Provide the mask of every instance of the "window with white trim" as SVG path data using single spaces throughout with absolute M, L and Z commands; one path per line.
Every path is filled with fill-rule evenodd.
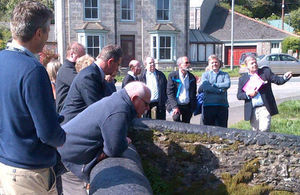
M 203 62 L 207 61 L 208 57 L 213 54 L 216 54 L 221 61 L 222 57 L 222 44 L 213 44 L 197 43 L 194 43 L 190 44 L 190 60 L 193 62 Z
M 84 0 L 84 19 L 88 20 L 92 20 L 99 19 L 99 16 L 100 4 L 99 0 Z
M 151 48 L 152 57 L 155 59 L 162 60 L 166 60 L 166 61 L 175 59 L 174 58 L 175 50 L 175 36 L 173 35 L 152 35 L 152 40 L 151 38 L 152 44 L 151 43 L 152 50 Z
M 78 42 L 84 45 L 86 49 L 86 53 L 94 57 L 95 58 L 98 56 L 101 50 L 104 46 L 105 43 L 104 36 L 103 34 L 93 34 L 79 33 L 78 38 Z
M 134 0 L 121 0 L 121 21 L 134 21 Z
M 157 20 L 160 21 L 166 21 L 170 20 L 170 0 L 157 0 Z

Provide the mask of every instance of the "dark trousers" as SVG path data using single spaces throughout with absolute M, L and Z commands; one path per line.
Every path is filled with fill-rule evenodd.
M 206 125 L 216 126 L 225 127 L 227 128 L 228 118 L 228 107 L 222 106 L 204 106 L 202 112 L 202 116 L 203 124 Z
M 174 114 L 172 118 L 174 119 L 172 120 L 179 122 L 190 123 L 190 120 L 192 116 L 191 107 L 190 109 L 190 104 L 186 104 L 188 105 L 178 105 L 179 111 L 180 109 L 180 114 Z M 181 120 L 180 118 L 181 116 Z
M 151 102 L 149 106 L 150 107 L 150 111 L 149 109 L 144 116 L 146 118 L 157 119 L 162 120 L 166 120 L 166 110 L 165 106 L 160 106 L 159 107 L 158 102 Z

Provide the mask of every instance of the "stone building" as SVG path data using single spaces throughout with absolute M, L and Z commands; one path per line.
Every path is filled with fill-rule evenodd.
M 189 0 L 185 1 L 181 0 L 84 0 L 56 0 L 55 3 L 57 41 L 58 51 L 61 56 L 65 56 L 66 45 L 70 42 L 77 41 L 83 44 L 86 48 L 87 53 L 96 57 L 103 46 L 110 44 L 116 44 L 122 47 L 124 54 L 122 62 L 122 67 L 128 67 L 128 62 L 132 59 L 143 60 L 148 56 L 153 56 L 156 60 L 158 68 L 174 68 L 176 60 L 179 56 L 188 55 L 189 15 Z

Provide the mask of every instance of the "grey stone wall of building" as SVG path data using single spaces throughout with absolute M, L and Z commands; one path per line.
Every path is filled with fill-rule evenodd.
M 178 160 L 171 161 L 176 156 L 175 149 L 179 151 L 186 151 L 179 155 L 182 160 L 180 171 L 184 174 L 184 178 L 187 183 L 191 183 L 198 179 L 208 178 L 212 175 L 222 181 L 222 174 L 229 173 L 233 176 L 238 173 L 245 164 L 250 161 L 257 160 L 259 167 L 258 171 L 254 173 L 248 184 L 253 185 L 258 185 L 262 184 L 270 186 L 274 189 L 295 192 L 300 192 L 300 136 L 287 135 L 275 133 L 247 131 L 247 130 L 230 129 L 211 126 L 193 125 L 175 122 L 155 120 L 137 119 L 133 125 L 133 137 L 140 132 L 151 132 L 150 137 L 155 134 L 157 137 L 151 139 L 153 143 L 149 145 L 150 142 L 142 141 L 134 143 L 138 150 L 142 147 L 143 155 L 159 156 L 159 160 L 150 163 L 157 163 L 164 162 L 164 174 L 167 175 L 168 170 L 176 170 L 174 167 Z M 188 148 L 199 151 L 192 155 L 188 153 Z M 193 162 L 187 162 L 192 159 L 197 159 Z M 199 135 L 195 138 L 191 135 Z M 142 135 L 145 139 L 148 136 Z M 165 159 L 163 156 L 169 156 Z M 183 137 L 188 137 L 192 140 Z
M 146 57 L 151 55 L 151 36 L 148 31 L 153 31 L 155 26 L 159 23 L 156 19 L 156 1 L 152 0 L 135 0 L 134 22 L 127 22 L 121 21 L 120 0 L 116 0 L 117 16 L 117 32 L 115 32 L 114 19 L 114 3 L 110 0 L 100 0 L 100 16 L 99 20 L 85 21 L 83 14 L 84 14 L 83 5 L 84 1 L 80 0 L 67 0 L 65 8 L 66 31 L 65 32 L 66 42 L 78 41 L 76 30 L 83 28 L 84 23 L 89 22 L 98 22 L 108 30 L 105 39 L 105 44 L 115 44 L 115 33 L 117 33 L 117 44 L 120 44 L 120 35 L 135 35 L 135 58 L 138 60 L 144 60 Z M 176 28 L 179 32 L 176 37 L 176 41 L 175 58 L 182 56 L 186 53 L 186 46 L 187 39 L 185 29 L 186 22 L 185 17 L 186 1 L 178 0 L 172 0 L 171 2 L 170 21 L 163 22 L 164 24 L 169 23 Z M 158 62 L 159 68 L 174 67 L 176 59 L 172 62 Z
M 120 158 L 108 158 L 100 162 L 92 169 L 91 174 L 91 178 L 90 189 L 89 194 L 102 195 L 102 194 L 109 195 L 125 194 L 136 195 L 152 195 L 152 190 L 148 180 L 144 175 L 142 166 L 140 158 L 134 146 L 130 145 Z

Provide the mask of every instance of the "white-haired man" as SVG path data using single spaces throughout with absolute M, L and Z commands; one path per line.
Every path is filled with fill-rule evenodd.
M 271 83 L 274 83 L 278 85 L 281 85 L 288 81 L 292 76 L 292 73 L 290 72 L 285 73 L 283 77 L 280 77 L 274 74 L 269 67 L 258 68 L 256 58 L 252 56 L 248 56 L 245 60 L 248 69 L 248 73 L 243 74 L 239 79 L 238 88 L 237 99 L 245 101 L 244 110 L 244 117 L 247 122 L 249 119 L 253 130 L 258 131 L 269 131 L 271 122 L 271 116 L 278 114 L 278 110 L 272 90 Z M 245 85 L 249 80 L 249 78 L 256 74 L 265 82 L 259 89 L 256 89 L 245 91 L 243 89 Z
M 131 141 L 127 136 L 127 130 L 132 120 L 136 117 L 140 117 L 149 107 L 151 93 L 148 87 L 145 84 L 135 81 L 128 84 L 122 89 L 108 97 L 102 99 L 88 107 L 82 112 L 63 126 L 68 136 L 64 145 L 58 149 L 65 167 L 80 179 L 86 182 L 89 182 L 89 175 L 92 168 L 102 159 L 108 157 L 119 157 L 127 149 L 128 145 Z M 64 194 L 78 194 L 82 189 L 81 185 L 75 184 L 70 181 L 67 187 L 63 186 Z M 81 186 L 81 190 L 77 188 Z

